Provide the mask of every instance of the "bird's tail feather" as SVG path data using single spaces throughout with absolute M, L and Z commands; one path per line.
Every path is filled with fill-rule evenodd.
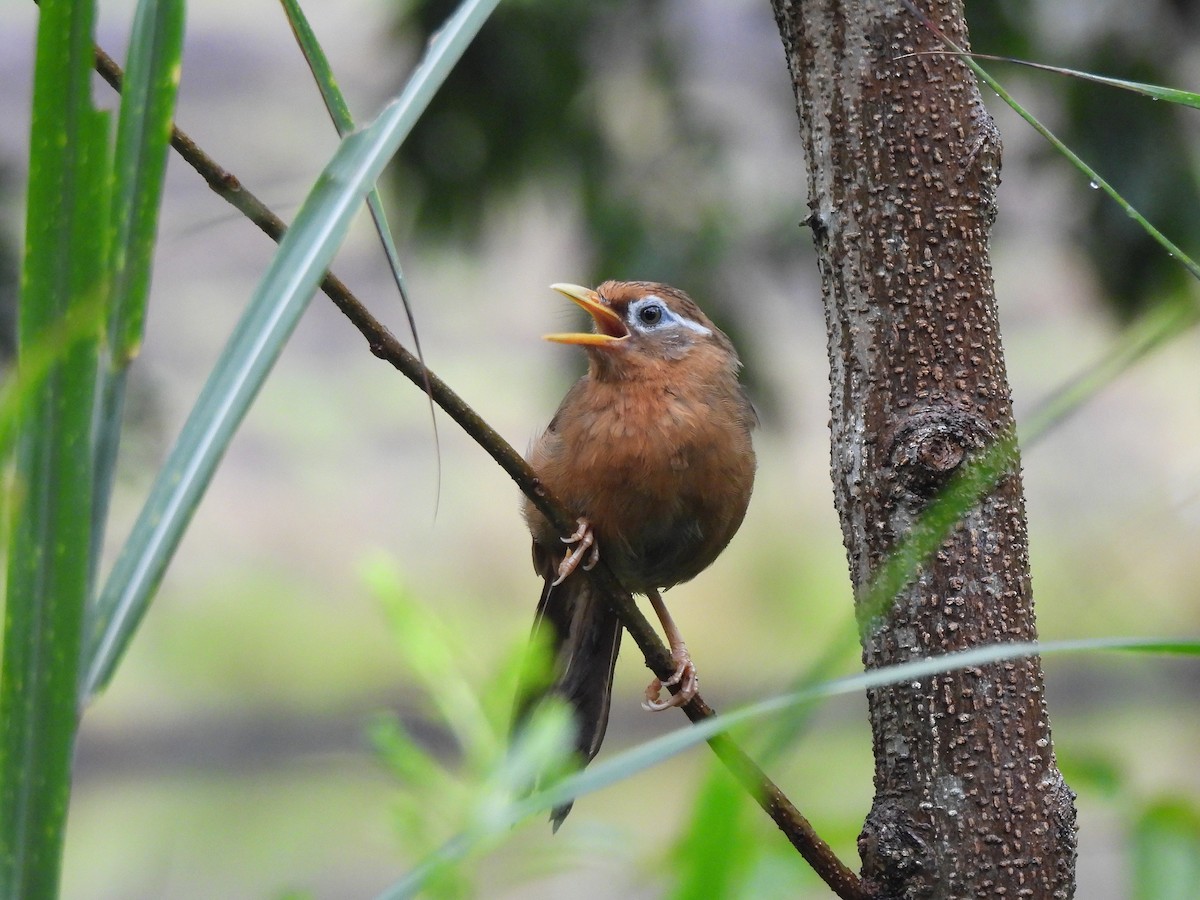
M 581 572 L 572 575 L 559 585 L 552 585 L 554 575 L 547 573 L 533 628 L 533 642 L 550 649 L 553 661 L 551 682 L 538 685 L 522 685 L 518 691 L 514 727 L 519 727 L 541 700 L 552 694 L 565 700 L 573 712 L 577 730 L 575 744 L 579 768 L 586 766 L 599 751 L 608 721 L 613 676 L 622 632 L 620 622 L 604 600 L 595 593 L 588 578 Z M 553 809 L 551 819 L 555 832 L 571 809 L 571 802 Z

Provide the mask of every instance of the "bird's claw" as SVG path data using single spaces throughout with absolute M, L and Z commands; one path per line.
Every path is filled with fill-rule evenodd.
M 581 562 L 584 571 L 589 571 L 599 563 L 599 548 L 596 544 L 594 534 L 587 519 L 579 517 L 577 530 L 570 536 L 561 539 L 565 544 L 574 545 L 558 566 L 557 577 L 552 586 L 558 586 L 579 567 Z
M 664 681 L 656 677 L 646 688 L 645 699 L 642 705 L 647 711 L 660 711 L 685 705 L 698 694 L 698 676 L 694 665 L 685 647 L 671 655 L 676 665 L 673 675 Z M 670 694 L 664 699 L 660 699 L 662 690 L 679 684 L 679 689 L 675 694 Z

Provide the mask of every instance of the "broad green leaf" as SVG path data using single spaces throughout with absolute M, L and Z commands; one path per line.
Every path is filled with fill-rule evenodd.
M 57 893 L 76 724 L 77 675 L 89 566 L 92 483 L 92 421 L 99 328 L 75 327 L 75 322 L 98 323 L 96 312 L 106 298 L 107 222 L 95 213 L 108 207 L 107 118 L 92 107 L 90 93 L 94 8 L 91 2 L 43 0 L 39 16 L 31 130 L 25 266 L 20 299 L 17 379 L 30 375 L 34 384 L 20 408 L 10 516 L 4 654 L 0 679 L 0 897 L 53 898 Z M 41 372 L 24 372 L 29 357 L 60 341 L 62 350 L 51 361 L 34 359 Z
M 467 0 L 443 27 L 398 99 L 386 106 L 372 125 L 344 140 L 310 192 L 210 376 L 165 463 L 100 595 L 94 620 L 89 624 L 84 700 L 106 684 L 145 611 L 227 447 L 312 296 L 342 240 L 357 209 L 446 76 L 499 0 Z

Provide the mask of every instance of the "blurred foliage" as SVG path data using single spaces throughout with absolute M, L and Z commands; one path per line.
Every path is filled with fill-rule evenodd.
M 732 887 L 742 881 L 759 845 L 753 830 L 746 821 L 747 798 L 744 791 L 724 769 L 714 762 L 710 764 L 708 776 L 698 791 L 690 822 L 676 848 L 674 859 L 678 873 L 678 882 L 671 894 L 672 900 L 707 900 L 735 895 Z
M 400 154 L 399 185 L 405 206 L 414 210 L 414 232 L 424 238 L 477 241 L 490 208 L 532 187 L 544 188 L 579 210 L 592 250 L 591 283 L 610 278 L 645 278 L 683 284 L 698 295 L 710 294 L 727 241 L 725 197 L 703 189 L 705 172 L 720 149 L 716 133 L 697 121 L 680 80 L 680 45 L 667 20 L 668 4 L 656 0 L 597 0 L 591 3 L 519 2 L 501 4 L 450 78 Z M 401 8 L 398 23 L 403 34 L 423 42 L 455 5 L 453 0 L 418 0 Z
M 1148 805 L 1134 821 L 1134 900 L 1187 900 L 1195 897 L 1200 880 L 1200 809 L 1179 799 L 1168 799 Z
M 735 241 L 731 199 L 708 187 L 702 173 L 730 151 L 719 129 L 699 122 L 681 79 L 679 25 L 668 20 L 670 5 L 660 0 L 606 0 L 585 4 L 529 1 L 503 4 L 473 45 L 404 150 L 397 182 L 421 237 L 473 241 L 479 237 L 489 209 L 536 185 L 576 204 L 592 249 L 591 279 L 640 277 L 679 283 L 701 296 L 720 298 L 722 259 Z M 1047 79 L 1060 104 L 1060 136 L 1111 181 L 1149 219 L 1186 250 L 1200 246 L 1200 185 L 1180 109 L 1077 80 Z M 1195 44 L 1200 17 L 1194 6 L 1180 0 L 1150 0 L 1139 7 L 1138 28 L 1099 4 L 1085 14 L 1069 47 L 1044 23 L 1050 0 L 978 0 L 967 5 L 976 50 L 1157 84 L 1181 86 L 1183 50 Z M 1079 238 L 1092 263 L 1108 306 L 1126 321 L 1156 299 L 1184 288 L 1187 277 L 1128 216 L 1099 193 L 1085 199 L 1077 218 L 1085 230 Z M 451 0 L 420 0 L 402 5 L 397 24 L 404 35 L 423 41 L 453 7 Z M 1061 164 L 1048 148 L 1046 164 Z
M 377 753 L 403 788 L 396 802 L 394 822 L 407 852 L 422 860 L 422 895 L 437 898 L 462 898 L 477 895 L 478 867 L 461 860 L 468 852 L 507 841 L 520 815 L 513 811 L 539 778 L 553 779 L 570 770 L 571 713 L 563 702 L 544 702 L 530 715 L 510 745 L 512 702 L 519 680 L 547 679 L 552 661 L 546 647 L 516 646 L 501 662 L 480 659 L 465 636 L 447 625 L 427 604 L 404 587 L 396 563 L 381 555 L 367 562 L 364 577 L 385 608 L 399 652 L 429 706 L 426 728 L 442 732 L 418 737 L 395 716 L 379 716 L 370 731 Z
M 1192 111 L 1076 79 L 1050 77 L 1039 82 L 1054 92 L 1061 111 L 1045 115 L 1060 138 L 1116 187 L 1146 218 L 1190 254 L 1200 248 L 1200 175 L 1183 118 Z M 1041 26 L 1051 8 L 1048 0 L 979 0 L 967 6 L 976 51 L 1059 65 L 1106 76 L 1182 88 L 1187 72 L 1180 62 L 1200 36 L 1200 18 L 1194 5 L 1174 0 L 1149 0 L 1139 5 L 1134 28 L 1128 17 L 1103 4 L 1081 9 L 1072 37 Z M 1079 236 L 1101 289 L 1100 296 L 1120 321 L 1128 321 L 1159 299 L 1186 290 L 1189 275 L 1163 252 L 1153 239 L 1100 191 L 1084 197 L 1075 218 L 1083 232 Z M 1057 155 L 1048 146 L 1042 155 L 1047 165 L 1062 165 Z

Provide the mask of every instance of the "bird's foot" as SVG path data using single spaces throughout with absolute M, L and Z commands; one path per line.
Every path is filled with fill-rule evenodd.
M 664 681 L 656 677 L 646 688 L 643 708 L 649 711 L 660 711 L 685 705 L 693 699 L 698 692 L 698 676 L 694 665 L 685 645 L 681 643 L 672 647 L 672 659 L 676 666 L 673 675 Z M 679 684 L 679 690 L 673 694 L 668 694 L 665 699 L 659 699 L 663 689 Z
M 579 567 L 581 562 L 584 571 L 590 571 L 599 562 L 599 548 L 595 542 L 595 536 L 587 519 L 582 517 L 577 520 L 578 528 L 570 537 L 562 538 L 563 543 L 573 546 L 558 566 L 557 577 L 552 586 L 558 586 Z

